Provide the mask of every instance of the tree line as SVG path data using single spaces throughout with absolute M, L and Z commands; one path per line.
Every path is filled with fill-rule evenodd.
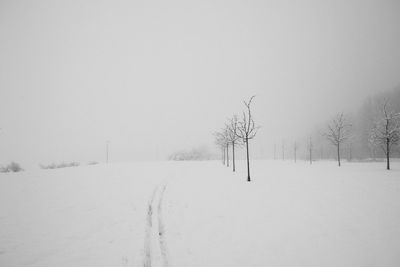
M 229 158 L 229 148 L 232 147 L 232 171 L 235 172 L 236 171 L 235 160 L 235 147 L 240 146 L 244 146 L 246 150 L 247 177 L 247 181 L 251 182 L 250 171 L 250 164 L 249 141 L 255 137 L 260 126 L 257 126 L 252 115 L 251 108 L 252 101 L 254 100 L 255 96 L 253 96 L 247 101 L 243 101 L 246 109 L 242 111 L 242 115 L 240 119 L 236 114 L 226 122 L 224 127 L 219 131 L 214 133 L 216 145 L 220 147 L 221 151 L 223 165 L 225 162 L 228 168 L 230 163 Z
M 393 157 L 400 157 L 399 143 L 400 139 L 400 87 L 398 89 L 369 97 L 355 114 L 341 112 L 337 114 L 322 128 L 315 130 L 307 139 L 305 143 L 305 153 L 303 158 L 309 160 L 311 165 L 313 160 L 335 158 L 340 167 L 344 152 L 347 155 L 347 160 L 352 161 L 353 159 L 375 161 L 379 158 L 383 158 L 386 162 L 386 169 L 390 170 L 390 159 Z M 293 149 L 295 162 L 298 149 L 298 145 L 295 141 Z M 276 160 L 276 143 L 274 149 L 274 157 Z M 284 143 L 282 143 L 282 153 L 284 156 Z
M 361 107 L 359 111 L 355 114 L 340 112 L 330 119 L 323 128 L 318 129 L 308 137 L 304 144 L 304 153 L 303 158 L 312 164 L 317 158 L 322 159 L 326 159 L 335 158 L 339 167 L 341 166 L 343 155 L 346 152 L 348 162 L 353 159 L 374 161 L 378 158 L 384 158 L 386 165 L 386 169 L 390 171 L 390 161 L 392 157 L 400 157 L 400 88 L 389 92 L 379 94 L 368 98 Z M 250 150 L 249 141 L 255 137 L 260 126 L 256 125 L 252 113 L 251 106 L 255 96 L 253 96 L 247 101 L 243 101 L 245 108 L 242 112 L 241 118 L 235 115 L 228 119 L 224 126 L 221 130 L 214 133 L 216 145 L 220 148 L 222 162 L 228 167 L 232 166 L 232 171 L 236 172 L 235 152 L 235 148 L 240 147 L 244 147 L 246 152 L 247 181 L 251 182 L 250 169 Z M 293 160 L 297 162 L 300 145 L 295 141 L 293 145 Z M 281 152 L 283 161 L 285 158 L 285 142 L 282 142 Z M 274 159 L 277 159 L 277 146 L 275 143 L 274 148 Z M 228 158 L 231 153 L 232 159 Z

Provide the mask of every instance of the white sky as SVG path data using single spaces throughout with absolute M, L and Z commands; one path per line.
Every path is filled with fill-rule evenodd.
M 105 140 L 110 140 L 110 158 L 114 161 L 140 159 L 161 159 L 175 150 L 203 146 L 213 147 L 212 132 L 222 127 L 226 118 L 242 110 L 242 100 L 256 94 L 254 105 L 254 117 L 262 127 L 255 143 L 266 148 L 275 140 L 290 139 L 306 134 L 318 123 L 329 118 L 335 113 L 359 105 L 367 95 L 400 85 L 400 1 L 392 1 L 183 1 L 1 1 L 0 3 L 0 129 L 0 164 L 12 160 L 28 164 L 68 161 L 105 160 Z

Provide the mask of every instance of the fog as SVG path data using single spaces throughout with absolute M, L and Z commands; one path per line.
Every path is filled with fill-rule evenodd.
M 394 88 L 400 84 L 400 1 L 273 1 L 170 1 L 0 1 L 0 164 L 13 160 L 25 164 L 33 164 L 66 161 L 105 161 L 106 141 L 110 141 L 110 161 L 161 160 L 176 150 L 203 147 L 215 150 L 213 132 L 222 127 L 227 118 L 244 110 L 243 101 L 254 95 L 253 113 L 256 123 L 262 126 L 254 143 L 257 151 L 262 150 L 268 156 L 274 142 L 298 139 L 339 111 L 354 111 L 370 94 Z

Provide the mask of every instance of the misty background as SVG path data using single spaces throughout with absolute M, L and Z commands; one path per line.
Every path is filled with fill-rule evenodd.
M 400 85 L 400 1 L 144 1 L 3 1 L 0 5 L 0 162 L 17 161 L 25 165 L 51 162 L 105 160 L 106 141 L 110 140 L 110 161 L 149 160 L 162 160 L 175 151 L 200 147 L 216 151 L 212 133 L 222 127 L 226 120 L 235 113 L 241 115 L 244 100 L 255 94 L 253 112 L 256 123 L 262 126 L 254 143 L 252 152 L 261 157 L 273 157 L 273 145 L 284 140 L 288 142 L 308 135 L 338 112 L 357 112 L 368 96 L 396 88 Z

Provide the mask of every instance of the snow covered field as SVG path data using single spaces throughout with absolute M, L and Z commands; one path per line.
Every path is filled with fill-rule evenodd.
M 237 162 L 238 172 L 234 173 L 217 161 L 206 162 L 167 162 L 112 164 L 50 170 L 39 170 L 8 174 L 0 174 L 0 266 L 400 266 L 400 162 L 394 163 L 392 171 L 386 171 L 383 163 L 346 163 L 339 169 L 334 162 L 316 162 L 311 166 L 304 162 L 252 161 L 252 183 L 246 183 L 245 162 Z

